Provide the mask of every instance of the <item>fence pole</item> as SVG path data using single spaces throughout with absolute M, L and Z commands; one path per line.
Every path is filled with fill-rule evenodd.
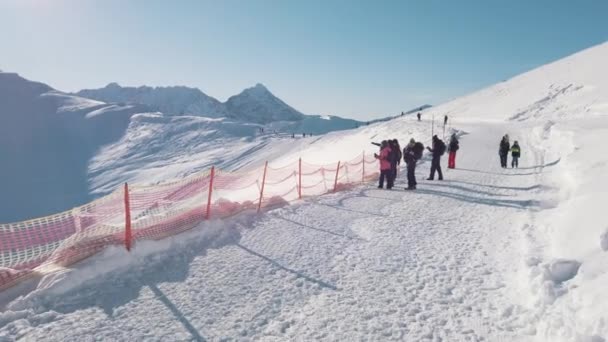
M 210 178 L 208 194 L 208 200 L 206 210 L 205 219 L 208 220 L 210 219 L 211 209 L 212 194 L 214 177 L 215 173 L 215 168 L 216 167 L 212 166 L 210 174 Z
M 262 202 L 264 189 L 266 176 L 267 171 L 268 161 L 266 161 L 265 164 L 264 168 L 262 184 L 261 186 L 259 202 L 258 207 L 258 213 L 261 209 L 261 206 Z
M 340 166 L 340 161 L 338 161 L 336 173 L 335 178 L 335 180 L 333 192 L 336 192 L 337 188 L 338 177 Z
M 132 242 L 131 221 L 130 204 L 129 194 L 128 183 L 125 182 L 124 187 L 124 196 L 125 218 L 125 246 L 128 252 L 130 251 Z
M 365 181 L 365 151 L 363 151 L 362 160 L 362 183 L 366 182 Z
M 299 199 L 302 199 L 302 160 L 303 159 L 299 158 L 299 173 L 298 189 Z

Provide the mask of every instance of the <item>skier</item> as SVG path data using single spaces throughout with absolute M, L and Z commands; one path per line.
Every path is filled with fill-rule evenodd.
M 418 121 L 421 121 L 421 114 L 419 111 L 417 115 Z
M 449 154 L 448 164 L 448 168 L 453 169 L 455 168 L 455 164 L 456 154 L 459 148 L 459 142 L 457 137 L 456 134 L 452 134 L 448 148 Z
M 448 118 L 447 113 L 444 117 L 444 126 L 446 126 L 448 121 Z
M 435 170 L 438 174 L 439 180 L 443 180 L 443 176 L 440 164 L 441 156 L 445 153 L 446 147 L 445 143 L 435 135 L 434 135 L 432 139 L 432 148 L 428 147 L 427 148 L 432 154 L 432 158 L 430 175 L 427 180 L 434 180 Z
M 391 148 L 386 140 L 382 141 L 380 154 L 374 154 L 374 157 L 380 161 L 380 173 L 379 184 L 378 188 L 383 188 L 385 179 L 387 180 L 387 189 L 391 189 L 390 183 L 391 165 L 389 158 L 391 152 Z
M 518 160 L 520 156 L 521 152 L 520 145 L 519 147 L 518 141 L 514 141 L 514 142 L 511 148 L 512 156 L 512 168 L 518 168 Z
M 405 190 L 415 190 L 417 184 L 415 175 L 415 171 L 417 160 L 421 159 L 424 149 L 423 143 L 417 142 L 411 137 L 409 144 L 404 148 L 403 153 L 403 159 L 407 166 L 407 170 L 408 186 Z
M 502 168 L 507 168 L 508 157 L 508 153 L 510 149 L 509 137 L 507 133 L 502 139 L 499 146 L 499 154 Z

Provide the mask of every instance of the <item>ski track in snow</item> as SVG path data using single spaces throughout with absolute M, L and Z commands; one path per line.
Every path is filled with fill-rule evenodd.
M 518 284 L 513 283 L 522 261 L 522 228 L 539 204 L 535 196 L 538 187 L 537 158 L 530 148 L 517 171 L 500 169 L 497 153 L 498 140 L 508 129 L 507 125 L 480 124 L 461 128 L 470 133 L 462 137 L 456 170 L 444 170 L 445 181 L 425 182 L 431 162 L 425 161 L 418 168 L 418 191 L 404 192 L 405 173 L 402 169 L 394 191 L 381 190 L 370 184 L 348 191 L 306 200 L 302 203 L 270 211 L 258 217 L 249 229 L 237 223 L 224 235 L 212 243 L 203 244 L 194 240 L 183 246 L 185 250 L 153 255 L 138 267 L 114 271 L 58 295 L 43 291 L 22 300 L 12 317 L 0 316 L 0 341 L 25 340 L 83 341 L 106 340 L 140 341 L 237 340 L 283 341 L 287 340 L 458 341 L 526 341 L 534 336 L 534 309 L 517 304 Z M 526 146 L 525 133 L 516 138 Z

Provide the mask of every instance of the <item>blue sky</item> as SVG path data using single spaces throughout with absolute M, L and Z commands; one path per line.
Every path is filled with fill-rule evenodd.
M 28 78 L 47 83 L 58 89 L 68 91 L 99 87 L 114 81 L 124 85 L 184 85 L 196 87 L 221 100 L 259 82 L 296 109 L 309 114 L 332 114 L 364 120 L 396 113 L 427 103 L 437 104 L 503 80 L 530 69 L 608 40 L 608 1 L 598 0 L 565 1 L 527 0 L 446 1 L 266 0 L 165 1 L 143 0 L 0 0 L 0 69 L 17 72 Z

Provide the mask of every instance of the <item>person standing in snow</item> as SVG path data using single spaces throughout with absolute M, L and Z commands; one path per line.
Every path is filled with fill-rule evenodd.
M 444 126 L 446 126 L 448 121 L 448 118 L 447 113 L 444 117 Z
M 499 154 L 502 168 L 507 168 L 508 158 L 508 154 L 510 149 L 509 136 L 506 134 L 502 139 L 499 146 Z
M 432 158 L 430 175 L 427 180 L 434 180 L 434 175 L 437 170 L 439 180 L 443 180 L 443 176 L 440 164 L 441 156 L 445 153 L 446 147 L 445 143 L 440 139 L 435 134 L 432 139 L 432 148 L 428 147 L 427 148 L 432 154 Z
M 419 111 L 417 115 L 418 121 L 421 121 L 421 114 Z
M 449 154 L 448 164 L 448 168 L 453 169 L 455 168 L 455 164 L 456 154 L 459 148 L 459 142 L 457 137 L 455 133 L 453 134 L 452 134 L 448 148 Z
M 374 157 L 380 161 L 380 173 L 379 184 L 378 188 L 383 188 L 385 179 L 386 179 L 387 183 L 387 189 L 391 189 L 390 176 L 391 178 L 391 164 L 389 159 L 391 153 L 391 149 L 387 141 L 382 141 L 380 154 L 374 154 Z
M 514 141 L 514 142 L 511 148 L 512 158 L 512 168 L 518 168 L 518 160 L 521 154 L 521 149 L 518 143 L 518 141 Z
M 391 170 L 390 187 L 392 188 L 396 179 L 398 166 L 400 163 L 402 155 L 400 146 L 397 139 L 394 139 L 389 141 L 389 145 L 391 149 L 391 155 L 390 159 L 391 165 Z
M 415 171 L 417 162 L 422 156 L 424 149 L 423 143 L 417 142 L 411 137 L 409 144 L 404 148 L 403 153 L 403 159 L 406 164 L 407 168 L 407 172 L 408 186 L 405 190 L 415 190 L 417 184 L 415 175 Z

